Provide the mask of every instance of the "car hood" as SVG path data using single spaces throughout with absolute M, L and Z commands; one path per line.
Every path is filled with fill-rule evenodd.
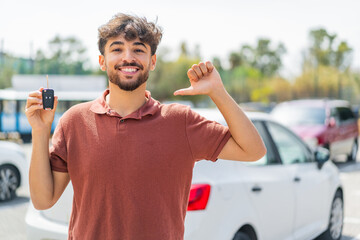
M 293 131 L 301 137 L 304 138 L 316 137 L 323 133 L 325 131 L 326 127 L 322 125 L 308 125 L 306 126 L 294 126 L 290 127 Z

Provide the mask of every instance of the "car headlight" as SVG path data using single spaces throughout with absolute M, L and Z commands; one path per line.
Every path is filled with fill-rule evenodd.
M 317 138 L 313 137 L 314 138 L 307 138 L 303 140 L 312 148 L 315 148 L 319 146 L 319 142 Z

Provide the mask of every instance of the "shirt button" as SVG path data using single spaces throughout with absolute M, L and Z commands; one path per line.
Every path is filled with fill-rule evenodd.
M 119 122 L 123 122 L 122 123 L 126 120 L 123 119 Z

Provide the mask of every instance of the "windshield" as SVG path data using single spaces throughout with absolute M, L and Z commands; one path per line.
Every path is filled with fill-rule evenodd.
M 289 126 L 310 125 L 323 125 L 325 122 L 325 118 L 326 116 L 324 108 L 316 107 L 289 106 L 281 106 L 274 109 L 271 114 L 274 118 L 285 125 Z

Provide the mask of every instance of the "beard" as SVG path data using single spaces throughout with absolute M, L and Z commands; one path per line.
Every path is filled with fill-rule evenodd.
M 124 63 L 126 64 L 116 65 L 114 67 L 115 71 L 108 71 L 107 74 L 110 82 L 116 85 L 121 89 L 125 91 L 132 91 L 136 89 L 141 85 L 146 82 L 149 76 L 149 71 L 150 65 L 146 68 L 145 68 L 141 65 L 137 63 Z M 118 73 L 117 72 L 119 67 L 124 67 L 127 66 L 135 66 L 139 68 L 139 71 L 142 71 L 139 75 L 137 79 L 131 79 L 134 77 L 130 76 L 124 77 L 127 79 L 121 79 Z

